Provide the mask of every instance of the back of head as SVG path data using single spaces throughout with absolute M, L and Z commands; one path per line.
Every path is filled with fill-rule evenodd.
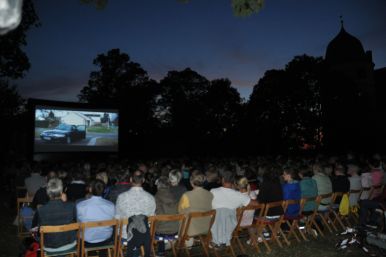
M 225 171 L 224 171 L 222 175 L 222 179 L 223 183 L 228 183 L 232 184 L 234 183 L 235 175 L 232 171 L 228 170 L 227 170 Z
M 144 178 L 144 173 L 142 171 L 138 170 L 134 172 L 131 177 L 131 183 L 134 185 L 141 186 L 144 182 L 145 176 Z
M 98 179 L 96 179 L 92 181 L 91 182 L 90 184 L 91 192 L 94 196 L 102 196 L 103 193 L 105 189 L 105 185 L 104 181 Z
M 209 168 L 206 172 L 206 180 L 209 182 L 218 182 L 219 180 L 219 175 L 217 170 L 213 167 Z
M 303 177 L 312 177 L 314 175 L 311 167 L 310 167 L 306 165 L 302 165 L 304 166 L 300 166 L 299 169 L 299 174 Z
M 48 181 L 46 190 L 47 192 L 47 194 L 51 200 L 55 199 L 60 198 L 63 191 L 63 184 L 61 179 L 57 178 L 53 178 Z
M 246 190 L 248 189 L 249 183 L 247 178 L 243 176 L 242 176 L 236 179 L 236 185 L 237 189 L 241 190 L 245 189 Z
M 376 158 L 371 158 L 368 162 L 371 168 L 379 168 L 380 166 L 380 160 Z
M 156 182 L 157 189 L 166 189 L 170 187 L 169 180 L 169 178 L 165 176 L 162 176 L 158 178 Z
M 179 184 L 182 177 L 182 173 L 178 170 L 176 169 L 169 171 L 169 181 L 172 186 L 177 186 Z
M 205 179 L 205 175 L 200 172 L 193 172 L 190 177 L 190 182 L 193 187 L 202 187 L 204 185 Z

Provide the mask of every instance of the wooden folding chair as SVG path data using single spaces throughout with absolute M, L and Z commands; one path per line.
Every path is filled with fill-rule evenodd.
M 320 198 L 320 202 L 319 206 L 324 206 L 327 208 L 323 210 L 319 209 L 318 210 L 316 214 L 315 218 L 320 218 L 322 222 L 324 227 L 326 227 L 329 231 L 331 234 L 333 231 L 337 231 L 337 229 L 335 225 L 332 221 L 330 216 L 331 212 L 331 208 L 332 202 L 331 200 L 333 193 L 327 193 L 329 194 L 324 194 L 319 196 Z M 328 202 L 328 203 L 325 202 L 329 201 Z
M 185 217 L 187 217 L 183 214 L 175 214 L 173 215 L 158 215 L 149 217 L 149 221 L 151 225 L 150 228 L 151 246 L 151 250 L 154 256 L 156 256 L 155 246 L 157 245 L 158 240 L 156 240 L 155 235 L 156 237 L 157 224 L 161 223 L 162 222 L 178 222 L 179 224 L 179 228 L 176 236 L 174 240 L 169 240 L 173 254 L 174 257 L 178 257 L 178 252 L 176 247 L 176 243 L 178 246 L 180 239 L 181 238 L 182 238 L 185 226 Z
M 339 210 L 340 202 L 341 201 L 337 202 L 337 199 L 342 199 L 343 195 L 348 194 L 347 192 L 334 192 L 332 196 L 332 203 L 330 206 L 330 215 L 332 216 L 331 220 L 333 225 L 337 223 L 341 226 L 342 230 L 346 230 L 346 226 L 343 221 L 345 221 L 346 222 L 348 227 L 351 227 L 351 225 L 349 221 L 348 220 L 348 215 L 341 215 Z
M 91 252 L 98 252 L 98 253 L 103 250 L 107 251 L 109 257 L 115 257 L 117 256 L 117 252 L 118 236 L 117 237 L 118 232 L 117 232 L 119 224 L 119 221 L 115 219 L 111 219 L 113 220 L 96 221 L 81 223 L 81 257 L 88 257 L 88 253 Z M 112 227 L 113 231 L 112 240 L 104 245 L 96 246 L 86 246 L 85 243 L 85 234 L 86 230 L 95 228 L 99 228 L 101 227 Z
M 275 240 L 281 249 L 283 246 L 278 236 L 279 232 L 285 243 L 289 246 L 290 244 L 286 236 L 283 232 L 281 228 L 281 225 L 284 221 L 284 211 L 282 215 L 278 215 L 278 218 L 272 219 L 267 218 L 269 211 L 274 208 L 283 208 L 284 201 L 277 201 L 275 202 L 268 203 L 265 205 L 265 209 L 262 217 L 257 217 L 256 221 L 257 225 L 257 235 L 263 239 L 264 237 L 263 231 L 267 229 L 270 233 L 269 241 L 270 240 Z M 269 253 L 271 250 L 269 247 L 268 249 Z
M 359 221 L 359 216 L 358 212 L 359 208 L 359 202 L 361 194 L 363 189 L 359 189 L 357 190 L 350 190 L 349 194 L 350 204 L 350 210 L 349 217 L 347 217 L 355 222 L 353 223 L 358 223 Z M 357 195 L 357 200 L 355 203 L 351 203 L 351 198 L 353 195 Z
M 255 247 L 256 251 L 260 252 L 259 245 L 258 247 L 259 242 L 257 237 L 256 228 L 255 218 L 253 217 L 251 221 L 247 223 L 242 223 L 243 221 L 244 214 L 248 212 L 253 212 L 254 216 L 260 217 L 263 215 L 265 204 L 256 204 L 258 205 L 253 205 L 245 207 L 239 208 L 237 211 L 237 216 L 238 222 L 236 227 L 233 233 L 232 240 L 234 242 L 237 244 L 243 254 L 246 254 L 246 251 L 240 239 L 245 233 L 249 238 L 251 246 Z M 262 241 L 265 245 L 267 249 L 270 249 L 268 244 L 262 236 Z
M 30 207 L 31 209 L 32 198 L 28 197 L 25 197 L 21 198 L 17 198 L 17 217 L 18 237 L 20 238 L 31 237 L 32 235 L 30 231 L 25 228 L 26 223 L 32 223 L 34 212 L 30 215 L 24 216 L 26 215 L 22 215 L 22 211 L 23 207 Z
M 289 233 L 288 233 L 287 237 L 289 240 L 292 234 L 295 237 L 298 242 L 300 242 L 300 240 L 296 232 L 297 230 L 305 242 L 306 241 L 308 241 L 303 230 L 300 228 L 299 224 L 301 220 L 302 220 L 304 216 L 303 215 L 304 201 L 300 200 L 285 200 L 284 203 L 284 211 L 285 213 L 289 206 L 294 205 L 299 205 L 299 211 L 296 215 L 292 216 L 284 215 L 284 222 L 288 225 L 289 229 Z
M 74 257 L 75 255 L 78 256 L 80 243 L 79 241 L 80 239 L 79 235 L 80 225 L 79 223 L 72 223 L 70 224 L 65 225 L 49 226 L 41 226 L 40 229 L 40 257 L 62 256 L 68 256 Z M 77 239 L 77 245 L 72 248 L 64 251 L 52 252 L 48 252 L 45 250 L 44 245 L 45 235 L 53 233 L 58 233 L 69 232 L 71 231 L 76 231 L 77 235 L 76 237 Z
M 125 255 L 124 253 L 126 249 L 126 245 L 123 242 L 123 240 L 122 233 L 124 229 L 128 224 L 128 218 L 123 219 L 119 220 L 119 227 L 117 245 L 116 257 L 124 257 Z M 144 249 L 142 245 L 140 249 L 141 255 L 142 256 L 144 256 Z M 151 217 L 148 218 L 151 219 Z
M 314 233 L 313 228 L 314 227 L 315 227 L 318 233 L 324 238 L 324 234 L 321 229 L 316 220 L 316 217 L 318 213 L 318 209 L 321 199 L 320 195 L 315 197 L 308 197 L 302 198 L 303 204 L 303 208 L 309 202 L 314 202 L 315 204 L 315 209 L 308 213 L 303 212 L 303 215 L 305 219 L 305 228 L 306 232 L 310 234 L 315 238 L 317 238 L 317 234 Z
M 189 249 L 186 246 L 185 242 L 191 239 L 195 240 L 199 240 L 204 254 L 209 257 L 209 245 L 211 238 L 211 228 L 214 222 L 216 214 L 216 210 L 212 210 L 204 212 L 192 212 L 187 215 L 185 228 L 178 247 L 184 249 L 188 257 L 192 256 Z M 204 222 L 208 224 L 207 229 L 199 234 L 189 234 L 189 230 L 192 224 L 192 221 L 199 221 Z M 202 256 L 201 254 L 198 256 Z

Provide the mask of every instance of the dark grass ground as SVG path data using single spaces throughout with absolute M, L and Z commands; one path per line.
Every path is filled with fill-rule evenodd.
M 324 238 L 312 239 L 308 242 L 298 243 L 292 240 L 291 242 L 291 246 L 280 249 L 276 244 L 272 244 L 272 253 L 267 254 L 263 245 L 261 245 L 262 253 L 257 253 L 249 247 L 248 256 L 296 257 L 306 257 L 310 256 L 315 257 L 323 257 L 327 256 L 336 257 L 358 257 L 369 256 L 361 249 L 356 247 L 352 247 L 345 250 L 337 250 L 334 245 L 343 237 L 334 235 L 329 235 Z M 2 204 L 0 211 L 0 257 L 11 257 L 18 256 L 21 250 L 21 244 L 17 236 L 17 229 L 12 223 L 15 217 L 15 210 L 6 204 Z

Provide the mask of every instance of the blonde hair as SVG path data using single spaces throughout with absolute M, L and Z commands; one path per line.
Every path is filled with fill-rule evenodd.
M 98 179 L 102 181 L 106 184 L 108 183 L 108 177 L 106 172 L 100 172 L 96 174 L 96 179 Z
M 247 190 L 248 194 L 250 191 L 250 187 L 248 179 L 246 177 L 242 177 L 236 180 L 236 186 L 238 190 L 242 190 L 243 189 Z

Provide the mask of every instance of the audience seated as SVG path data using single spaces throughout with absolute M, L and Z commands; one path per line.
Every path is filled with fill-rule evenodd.
M 345 167 L 341 164 L 336 164 L 334 171 L 334 176 L 331 177 L 332 189 L 334 193 L 337 192 L 345 193 L 349 192 L 350 188 L 350 183 L 345 173 Z M 335 200 L 335 204 L 339 204 L 340 202 L 342 197 L 337 197 Z
M 178 203 L 179 199 L 176 198 L 171 189 L 172 186 L 169 183 L 169 178 L 165 176 L 161 176 L 156 182 L 157 188 L 157 192 L 155 195 L 156 208 L 155 215 L 175 214 L 179 213 L 178 212 Z M 156 237 L 165 239 L 169 238 L 173 238 L 177 235 L 179 227 L 178 222 L 161 222 L 157 224 L 156 231 Z M 157 256 L 165 256 L 165 244 L 164 240 L 158 240 L 158 249 Z
M 298 180 L 296 180 L 297 176 L 297 172 L 292 168 L 285 168 L 282 175 L 285 183 L 283 185 L 283 200 L 300 200 L 301 198 L 301 189 Z M 288 206 L 285 215 L 289 217 L 292 217 L 297 216 L 300 210 L 300 205 L 298 204 L 293 204 Z
M 179 200 L 183 194 L 187 191 L 186 186 L 181 183 L 182 175 L 181 171 L 174 169 L 169 172 L 169 177 L 168 175 L 170 185 L 171 185 L 170 190 L 171 194 L 175 197 L 174 198 Z
M 225 171 L 222 175 L 222 186 L 218 188 L 211 189 L 210 191 L 213 195 L 212 208 L 216 210 L 216 215 L 214 223 L 211 230 L 213 243 L 217 246 L 220 245 L 229 245 L 232 237 L 232 233 L 237 224 L 236 209 L 243 206 L 248 206 L 251 201 L 249 196 L 237 191 L 233 189 L 234 182 L 234 173 L 230 171 Z
M 155 214 L 156 205 L 154 197 L 143 189 L 142 185 L 145 181 L 143 171 L 137 170 L 132 175 L 130 180 L 132 187 L 127 191 L 120 194 L 117 199 L 116 204 L 116 219 L 131 219 L 133 224 L 140 224 L 139 227 L 135 227 L 131 226 L 132 231 L 129 238 L 128 235 L 128 229 L 123 226 L 122 237 L 127 243 L 127 256 L 133 256 L 138 250 L 140 245 L 144 244 L 146 256 L 150 256 L 150 243 L 147 220 L 147 217 Z M 144 233 L 141 233 L 141 228 L 146 228 Z
M 106 194 L 106 199 L 114 203 L 116 203 L 116 201 L 118 197 L 118 195 L 129 190 L 130 188 L 130 182 L 129 184 L 130 178 L 130 173 L 129 171 L 125 171 L 124 173 L 120 175 L 118 180 L 115 184 L 111 186 L 109 191 L 107 195 Z
M 271 166 L 266 168 L 263 175 L 263 180 L 260 187 L 259 193 L 256 200 L 260 203 L 267 203 L 279 201 L 283 201 L 283 192 L 282 187 L 280 183 L 279 177 L 280 173 L 280 168 L 276 166 Z M 276 207 L 269 210 L 268 216 L 266 218 L 271 219 L 269 218 L 276 219 L 278 216 L 283 214 L 283 209 L 280 207 Z
M 66 191 L 67 199 L 68 201 L 75 202 L 78 200 L 85 198 L 86 194 L 86 185 L 84 177 L 81 170 L 77 171 L 75 171 L 72 175 L 72 180 L 69 185 L 67 185 Z
M 300 183 L 301 194 L 302 198 L 306 198 L 315 197 L 318 195 L 318 190 L 316 181 L 312 178 L 313 174 L 311 168 L 308 166 L 302 166 L 304 167 L 300 167 L 298 175 L 301 178 Z M 304 205 L 303 210 L 304 213 L 309 213 L 315 210 L 316 206 L 316 205 L 315 201 L 309 201 Z
M 109 220 L 114 219 L 115 215 L 115 207 L 113 203 L 109 201 L 102 198 L 103 193 L 105 188 L 105 185 L 103 181 L 97 179 L 90 182 L 89 190 L 91 195 L 91 198 L 78 202 L 76 206 L 77 216 L 78 222 L 85 222 L 98 221 Z M 100 227 L 96 228 L 90 228 L 86 229 L 84 238 L 86 246 L 89 247 L 104 245 L 112 240 L 113 229 L 110 227 Z
M 44 205 L 39 208 L 36 213 L 37 217 L 37 226 L 56 225 L 63 225 L 70 224 L 76 221 L 76 214 L 75 207 L 74 203 L 70 202 L 66 202 L 65 195 L 61 193 L 63 193 L 63 185 L 61 179 L 55 178 L 48 181 L 47 186 L 47 193 L 50 199 L 47 204 Z M 49 252 L 59 252 L 63 251 L 68 250 L 76 246 L 76 231 L 71 231 L 69 232 L 49 234 L 44 237 L 45 250 Z
M 186 214 L 193 212 L 201 212 L 208 211 L 212 209 L 212 204 L 213 194 L 203 188 L 205 177 L 201 172 L 196 171 L 191 174 L 190 178 L 190 182 L 193 189 L 184 193 L 181 198 L 178 205 L 178 209 L 179 213 Z M 189 228 L 188 235 L 191 236 L 198 235 L 207 231 L 208 229 L 208 221 L 204 219 L 194 219 Z M 186 242 L 187 247 L 193 245 L 193 240 L 188 241 L 190 242 Z
M 362 189 L 361 178 L 359 175 L 360 169 L 358 165 L 353 163 L 349 163 L 347 167 L 347 173 L 349 176 L 350 187 L 350 191 L 353 190 L 360 190 Z M 350 205 L 351 206 L 353 206 L 357 204 L 359 199 L 358 200 L 359 196 L 360 193 L 350 193 L 349 199 Z
M 314 174 L 313 178 L 316 182 L 318 190 L 318 195 L 328 194 L 333 192 L 332 189 L 332 183 L 330 178 L 327 174 L 329 173 L 330 166 L 326 164 L 323 168 L 320 164 L 316 164 L 313 168 Z M 324 199 L 320 202 L 319 209 L 320 210 L 326 210 L 331 201 L 331 199 Z
M 39 188 L 43 187 L 46 183 L 47 182 L 45 178 L 42 175 L 41 177 L 40 171 L 37 167 L 33 167 L 36 169 L 31 170 L 30 176 L 25 179 L 25 186 L 27 190 L 27 195 L 30 197 L 34 197 L 35 193 L 37 192 Z

